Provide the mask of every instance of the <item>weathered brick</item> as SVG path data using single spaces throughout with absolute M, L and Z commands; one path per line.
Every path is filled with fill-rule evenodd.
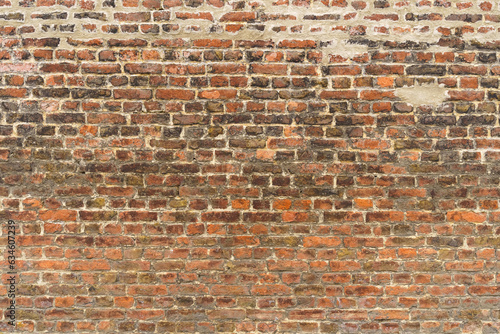
M 492 38 L 500 20 L 493 1 L 317 1 L 125 0 L 121 1 L 25 0 L 0 0 L 0 75 L 0 216 L 5 224 L 1 244 L 6 245 L 7 220 L 16 222 L 18 330 L 29 332 L 230 332 L 337 333 L 495 332 L 499 290 L 496 286 L 499 211 L 500 139 L 497 103 L 500 99 L 497 58 L 500 42 Z M 430 33 L 439 35 L 435 44 L 425 40 Z
M 174 89 L 159 89 L 156 94 L 156 98 L 163 99 L 169 99 L 190 100 L 194 98 L 195 94 L 195 92 L 190 90 Z
M 406 73 L 409 75 L 423 75 L 438 76 L 442 76 L 446 74 L 446 66 L 440 65 L 413 65 L 406 68 Z

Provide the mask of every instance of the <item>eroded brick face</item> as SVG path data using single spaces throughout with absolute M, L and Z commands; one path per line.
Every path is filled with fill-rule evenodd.
M 499 222 L 500 147 L 498 61 L 500 18 L 499 1 L 425 1 L 267 0 L 245 1 L 203 0 L 0 0 L 0 195 L 3 253 L 6 243 L 6 220 L 17 222 L 18 270 L 17 331 L 43 333 L 220 333 L 496 333 L 500 331 Z M 1 318 L 8 302 L 4 285 L 0 290 Z M 12 330 L 3 320 L 1 331 Z

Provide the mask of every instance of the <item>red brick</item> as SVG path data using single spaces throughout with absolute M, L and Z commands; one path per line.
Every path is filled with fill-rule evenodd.
M 195 95 L 195 92 L 190 90 L 174 89 L 159 89 L 156 94 L 156 98 L 162 99 L 173 100 L 190 100 L 194 99 Z
M 169 333 L 186 332 L 333 333 L 494 332 L 498 315 L 498 250 L 500 246 L 498 167 L 500 155 L 498 41 L 490 38 L 500 20 L 494 1 L 420 1 L 275 0 L 271 1 L 173 0 L 21 0 L 1 0 L 0 55 L 0 186 L 3 246 L 7 246 L 8 219 L 15 222 L 18 323 L 21 332 L 112 332 Z M 439 35 L 431 49 L 426 40 L 434 27 Z

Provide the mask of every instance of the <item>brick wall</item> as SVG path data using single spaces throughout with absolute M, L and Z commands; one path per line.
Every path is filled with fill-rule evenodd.
M 0 0 L 0 213 L 3 230 L 0 246 L 6 251 L 6 220 L 13 219 L 17 226 L 18 265 L 17 332 L 204 333 L 497 333 L 500 329 L 499 223 L 500 167 L 499 85 L 500 1 L 420 1 L 274 0 L 236 1 L 212 0 Z M 1 285 L 1 319 L 7 306 L 6 285 Z M 1 331 L 12 330 L 3 320 Z

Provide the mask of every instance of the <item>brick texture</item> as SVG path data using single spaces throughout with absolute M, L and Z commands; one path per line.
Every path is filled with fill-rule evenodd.
M 0 245 L 6 251 L 6 220 L 13 219 L 18 226 L 17 332 L 50 333 L 498 333 L 500 329 L 500 209 L 500 159 L 499 90 L 500 1 L 424 0 L 265 0 L 245 1 L 197 0 L 0 0 L 0 213 L 3 229 Z M 8 303 L 4 284 L 0 289 L 0 331 L 10 331 L 3 314 Z

